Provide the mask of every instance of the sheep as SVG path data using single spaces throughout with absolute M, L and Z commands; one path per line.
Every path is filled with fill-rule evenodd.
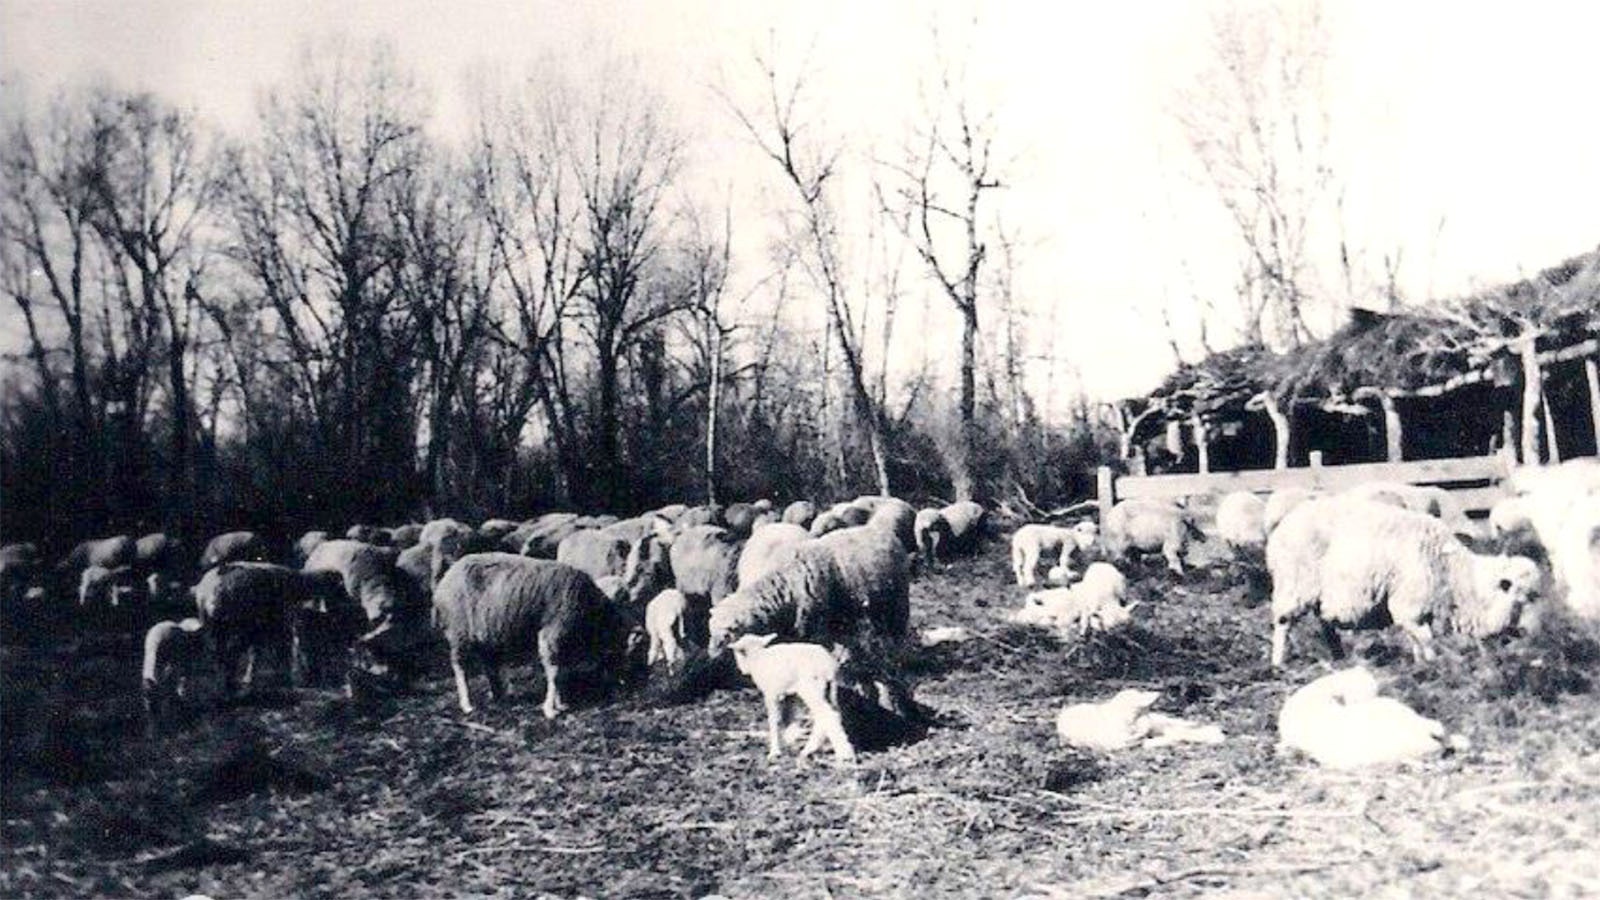
M 1462 749 L 1467 745 L 1463 738 L 1447 736 L 1443 724 L 1419 715 L 1399 700 L 1378 696 L 1379 684 L 1367 668 L 1359 666 L 1324 676 L 1298 689 L 1286 700 L 1278 716 L 1279 748 L 1301 751 L 1321 765 L 1340 770 L 1403 762 L 1435 755 L 1449 748 Z
M 785 638 L 838 642 L 849 636 L 861 616 L 863 605 L 847 588 L 832 547 L 818 541 L 802 545 L 794 559 L 751 584 L 745 585 L 712 606 L 709 623 L 708 656 L 716 657 L 734 640 L 745 634 L 774 632 Z
M 176 577 L 184 572 L 184 547 L 180 540 L 164 533 L 157 532 L 141 536 L 135 543 L 135 559 L 134 564 L 139 571 L 146 575 L 157 572 L 163 573 Z
M 76 575 L 88 566 L 97 566 L 107 569 L 133 564 L 136 560 L 137 550 L 135 541 L 125 534 L 100 539 L 83 541 L 76 545 L 57 566 L 57 570 L 66 575 Z
M 986 524 L 987 512 L 979 503 L 968 500 L 952 503 L 942 508 L 941 513 L 950 527 L 949 548 L 956 552 L 969 552 L 974 549 L 981 538 Z
M 595 579 L 610 575 L 621 575 L 632 542 L 609 534 L 602 530 L 580 530 L 562 540 L 557 549 L 556 560 L 579 569 Z
M 892 533 L 868 525 L 832 532 L 816 540 L 819 545 L 832 551 L 846 591 L 859 603 L 862 613 L 880 635 L 893 639 L 904 638 L 909 627 L 909 588 L 910 556 Z
M 288 676 L 291 684 L 300 682 L 306 670 L 305 647 L 307 625 L 312 614 L 320 614 L 340 630 L 353 629 L 357 615 L 345 594 L 337 572 L 303 572 L 267 562 L 229 562 L 209 569 L 196 586 L 194 594 L 199 618 L 223 678 L 224 692 L 230 696 L 236 691 L 237 662 L 242 654 L 250 655 L 243 682 L 252 684 L 257 651 L 275 646 L 288 650 Z
M 668 589 L 662 591 L 649 601 L 645 614 L 645 624 L 649 640 L 648 663 L 652 665 L 658 662 L 664 662 L 669 671 L 677 667 L 684 657 L 684 645 L 689 639 L 691 610 L 689 600 L 682 592 L 675 589 Z
M 915 532 L 916 509 L 906 502 L 896 497 L 858 497 L 855 503 L 859 505 L 865 501 L 870 504 L 869 517 L 865 524 L 874 527 L 885 529 L 895 536 L 907 554 L 917 552 Z
M 1490 525 L 1502 542 L 1531 540 L 1537 543 L 1549 561 L 1558 595 L 1563 596 L 1569 609 L 1583 618 L 1600 618 L 1600 463 L 1588 458 L 1579 458 L 1554 466 L 1519 466 L 1507 481 L 1516 494 L 1497 503 L 1490 513 Z
M 500 518 L 492 518 L 486 520 L 479 525 L 477 531 L 479 535 L 498 541 L 519 528 L 519 523 L 511 520 Z
M 1202 726 L 1181 718 L 1148 711 L 1160 696 L 1157 691 L 1123 690 L 1102 703 L 1084 703 L 1068 705 L 1057 716 L 1057 732 L 1061 740 L 1070 746 L 1103 751 L 1126 749 L 1141 741 L 1148 749 L 1182 742 L 1217 744 L 1226 738 L 1217 726 Z
M 651 517 L 657 517 L 665 519 L 670 522 L 675 521 L 685 513 L 688 509 L 687 504 L 675 503 L 663 506 L 646 514 Z
M 728 531 L 741 539 L 749 536 L 753 529 L 755 521 L 762 511 L 751 504 L 742 502 L 731 504 L 724 509 L 723 520 Z
M 1309 501 L 1294 509 L 1270 534 L 1265 557 L 1272 580 L 1272 666 L 1281 667 L 1286 657 L 1288 631 L 1293 621 L 1309 610 L 1318 614 L 1325 642 L 1336 659 L 1344 654 L 1336 628 L 1378 627 L 1393 622 L 1409 637 L 1416 660 L 1432 659 L 1431 642 L 1436 629 L 1451 629 L 1482 639 L 1511 628 L 1524 605 L 1533 600 L 1541 579 L 1538 567 L 1526 557 L 1480 556 L 1465 548 L 1447 526 L 1430 516 L 1371 501 L 1334 497 Z
M 1299 488 L 1281 488 L 1272 492 L 1265 501 L 1262 518 L 1263 531 L 1268 537 L 1277 526 L 1294 508 L 1307 501 L 1321 497 L 1321 492 L 1315 490 Z
M 713 504 L 689 508 L 675 520 L 674 524 L 680 529 L 697 526 L 721 526 L 724 522 L 724 509 L 719 505 Z
M 581 515 L 573 522 L 580 528 L 597 530 L 606 528 L 616 524 L 621 521 L 618 516 L 607 514 Z
M 384 529 L 389 539 L 389 544 L 402 551 L 420 543 L 421 539 L 422 525 L 414 523 L 409 523 L 400 526 Z
M 736 574 L 736 582 L 741 585 L 752 583 L 777 567 L 794 558 L 798 546 L 812 539 L 809 533 L 803 526 L 790 523 L 774 523 L 755 532 L 745 544 L 740 554 Z
M 752 521 L 751 530 L 752 534 L 757 531 L 769 525 L 782 523 L 781 514 L 779 511 L 770 509 L 758 513 Z
M 940 548 L 948 544 L 951 537 L 950 523 L 944 517 L 940 509 L 926 508 L 918 512 L 914 520 L 914 541 L 918 550 L 927 564 L 931 566 L 938 564 Z
M 1378 481 L 1364 483 L 1343 491 L 1342 496 L 1383 503 L 1429 515 L 1441 520 L 1459 535 L 1470 536 L 1476 532 L 1465 512 L 1457 501 L 1446 491 L 1437 487 Z
M 673 535 L 672 528 L 664 520 L 659 532 L 643 536 L 632 544 L 624 564 L 622 578 L 622 594 L 634 605 L 641 605 L 672 585 L 673 577 L 670 556 Z
M 1215 528 L 1217 533 L 1228 546 L 1236 550 L 1264 546 L 1266 539 L 1265 514 L 1267 503 L 1254 493 L 1247 491 L 1234 491 L 1224 496 L 1218 503 L 1215 514 Z
M 186 696 L 189 678 L 196 674 L 205 649 L 201 623 L 198 618 L 191 617 L 176 621 L 162 621 L 149 628 L 144 640 L 141 674 L 141 692 L 146 722 L 146 735 L 155 736 L 169 717 L 169 709 L 177 701 Z
M 789 697 L 797 697 L 805 704 L 813 720 L 811 734 L 799 755 L 804 759 L 820 749 L 824 738 L 830 743 L 837 759 L 842 762 L 854 762 L 855 752 L 844 729 L 838 702 L 839 662 L 827 649 L 816 644 L 796 643 L 772 645 L 775 635 L 745 635 L 730 645 L 738 670 L 749 676 L 762 694 L 767 716 L 769 759 L 782 757 L 781 738 L 786 702 Z
M 1021 527 L 1012 535 L 1011 554 L 1013 573 L 1019 586 L 1031 588 L 1036 583 L 1037 569 L 1041 561 L 1047 557 L 1054 558 L 1063 569 L 1070 569 L 1074 557 L 1088 552 L 1094 547 L 1099 527 L 1091 520 L 1086 519 L 1069 528 L 1040 524 L 1028 524 Z
M 446 517 L 432 520 L 424 524 L 419 534 L 419 542 L 424 544 L 437 545 L 444 536 L 451 534 L 461 535 L 476 534 L 475 530 L 458 520 Z
M 327 541 L 318 547 L 302 567 L 302 571 L 309 573 L 337 573 L 348 597 L 360 606 L 373 630 L 363 640 L 368 640 L 385 627 L 416 625 L 426 604 L 424 596 L 413 587 L 409 577 L 395 568 L 398 556 L 389 548 L 382 548 L 346 539 Z
M 1184 575 L 1183 556 L 1191 537 L 1202 540 L 1204 536 L 1196 526 L 1189 512 L 1169 501 L 1139 498 L 1120 501 L 1105 515 L 1102 532 L 1103 543 L 1110 560 L 1119 562 L 1127 559 L 1132 551 L 1161 553 L 1167 562 L 1168 569 L 1178 576 Z
M 395 566 L 397 571 L 409 578 L 411 586 L 419 596 L 427 596 L 431 594 L 433 583 L 433 559 L 436 549 L 430 545 L 417 543 L 402 550 L 396 559 Z
M 625 544 L 630 545 L 644 535 L 654 533 L 657 526 L 658 517 L 646 515 L 614 522 L 600 529 L 600 533 L 606 537 L 621 541 Z
M 122 565 L 113 569 L 91 564 L 81 572 L 78 589 L 78 604 L 81 609 L 99 611 L 121 608 L 131 601 L 136 589 L 137 577 L 132 565 Z
M 625 607 L 609 602 L 586 574 L 566 564 L 496 552 L 467 555 L 453 564 L 435 588 L 433 619 L 448 640 L 459 705 L 465 715 L 475 711 L 467 684 L 466 663 L 476 659 L 483 667 L 493 696 L 498 702 L 505 694 L 498 666 L 502 656 L 536 649 L 547 683 L 542 709 L 545 718 L 555 718 L 566 708 L 560 681 L 568 668 L 594 664 L 609 682 L 626 679 L 625 662 L 629 662 L 639 636 Z
M 674 586 L 692 599 L 710 605 L 718 602 L 737 588 L 737 567 L 742 545 L 728 530 L 710 525 L 695 525 L 683 529 L 672 539 L 669 555 Z
M 296 541 L 294 546 L 296 562 L 302 566 L 316 548 L 330 539 L 328 532 L 321 530 L 311 530 L 306 532 Z
M 818 514 L 816 504 L 808 500 L 796 500 L 787 505 L 782 512 L 782 522 L 794 524 L 807 529 Z
M 849 504 L 840 504 L 815 516 L 809 530 L 812 537 L 820 537 L 828 533 L 842 528 L 857 527 L 866 523 L 871 514 L 865 510 Z
M 1046 589 L 1028 594 L 1023 607 L 1013 614 L 1013 622 L 1053 627 L 1064 636 L 1083 637 L 1093 632 L 1106 632 L 1125 626 L 1131 619 L 1131 612 L 1138 604 L 1126 604 L 1126 579 L 1113 565 L 1097 561 L 1089 566 L 1082 580 L 1071 587 Z
M 570 513 L 552 513 L 541 516 L 530 524 L 525 534 L 521 529 L 506 539 L 522 534 L 521 542 L 515 551 L 527 556 L 553 560 L 561 541 L 569 535 L 581 529 L 577 524 L 578 515 Z
M 253 531 L 234 531 L 217 535 L 210 540 L 201 555 L 198 568 L 203 572 L 223 563 L 252 561 L 263 562 L 268 561 L 270 553 L 265 539 Z
M 390 535 L 387 530 L 374 526 L 358 524 L 350 527 L 345 534 L 345 538 L 377 546 L 390 546 L 391 542 Z

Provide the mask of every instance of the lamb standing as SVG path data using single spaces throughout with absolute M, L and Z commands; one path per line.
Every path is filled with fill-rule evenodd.
M 609 683 L 625 680 L 637 636 L 624 607 L 610 603 L 585 573 L 564 564 L 503 553 L 484 553 L 465 556 L 453 565 L 434 589 L 434 620 L 448 641 L 460 708 L 469 715 L 474 709 L 468 687 L 466 665 L 470 659 L 482 664 L 494 698 L 499 701 L 506 691 L 498 669 L 502 656 L 536 650 L 546 678 L 546 694 L 541 708 L 546 718 L 554 718 L 566 708 L 561 683 L 569 668 L 593 665 Z
M 1320 617 L 1323 637 L 1336 659 L 1344 654 L 1336 628 L 1380 627 L 1392 622 L 1406 632 L 1418 661 L 1433 657 L 1431 643 L 1436 629 L 1453 629 L 1483 639 L 1511 628 L 1523 606 L 1533 600 L 1541 579 L 1538 567 L 1526 557 L 1477 556 L 1460 543 L 1449 527 L 1433 517 L 1392 506 L 1358 499 L 1333 497 L 1309 501 L 1294 509 L 1270 535 L 1266 555 L 1272 582 L 1272 666 L 1281 668 L 1286 657 L 1288 632 L 1292 622 L 1310 610 Z
M 645 614 L 645 623 L 650 642 L 647 663 L 664 662 L 670 672 L 680 664 L 685 654 L 684 647 L 689 641 L 690 600 L 681 592 L 675 589 L 665 589 L 648 602 Z
M 1248 491 L 1235 491 L 1226 495 L 1219 501 L 1215 514 L 1216 532 L 1223 541 L 1236 551 L 1241 549 L 1262 547 L 1267 539 L 1265 522 L 1266 504 L 1258 495 Z
M 1075 557 L 1088 553 L 1094 546 L 1099 531 L 1094 521 L 1086 519 L 1069 528 L 1040 524 L 1028 524 L 1021 527 L 1013 534 L 1011 555 L 1013 572 L 1017 585 L 1030 588 L 1036 584 L 1038 565 L 1047 558 L 1054 559 L 1064 569 L 1070 569 Z
M 816 644 L 796 643 L 773 645 L 775 634 L 758 635 L 750 634 L 730 644 L 738 670 L 749 676 L 762 693 L 767 715 L 769 759 L 782 757 L 781 733 L 788 697 L 798 697 L 807 708 L 813 721 L 810 735 L 799 756 L 804 759 L 820 749 L 824 738 L 830 743 L 837 760 L 852 763 L 856 754 L 844 729 L 838 703 L 838 661 L 827 649 Z
M 178 621 L 162 621 L 151 627 L 145 636 L 141 677 L 141 689 L 148 735 L 154 736 L 168 719 L 170 707 L 186 696 L 188 679 L 194 674 L 203 657 L 204 645 L 200 619 L 191 617 Z
M 1123 561 L 1134 551 L 1149 553 L 1160 552 L 1166 560 L 1168 569 L 1180 577 L 1184 574 L 1183 557 L 1191 538 L 1203 540 L 1204 536 L 1196 526 L 1190 513 L 1170 501 L 1138 498 L 1118 502 L 1105 517 L 1102 539 L 1108 555 L 1114 561 Z

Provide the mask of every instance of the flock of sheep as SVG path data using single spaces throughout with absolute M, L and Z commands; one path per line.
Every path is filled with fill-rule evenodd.
M 460 707 L 475 710 L 468 676 L 479 669 L 496 700 L 505 694 L 500 663 L 515 656 L 536 656 L 546 679 L 543 714 L 553 718 L 567 708 L 569 679 L 582 671 L 607 689 L 636 682 L 655 664 L 678 670 L 698 647 L 712 660 L 728 656 L 764 695 L 770 754 L 780 755 L 788 702 L 802 702 L 814 723 L 802 757 L 828 744 L 840 760 L 855 756 L 840 704 L 841 661 L 858 648 L 911 641 L 909 591 L 914 564 L 935 565 L 974 547 L 985 527 L 985 508 L 967 501 L 920 511 L 898 498 L 871 496 L 820 509 L 810 501 L 665 507 L 628 519 L 554 512 L 523 522 L 495 518 L 474 527 L 450 518 L 386 529 L 356 525 L 340 538 L 316 530 L 281 550 L 251 531 L 219 535 L 192 562 L 181 543 L 161 534 L 87 541 L 49 567 L 30 544 L 0 547 L 0 590 L 9 618 L 56 603 L 71 585 L 80 620 L 112 620 L 145 636 L 141 681 L 151 728 L 158 728 L 205 662 L 220 670 L 224 695 L 253 680 L 257 654 L 284 652 L 292 681 L 331 659 L 384 669 L 402 680 L 416 674 L 430 645 L 446 644 Z M 1222 497 L 1209 531 L 1231 547 L 1263 551 L 1271 583 L 1271 664 L 1285 664 L 1291 624 L 1314 615 L 1333 657 L 1342 658 L 1341 629 L 1395 626 L 1406 636 L 1418 661 L 1431 658 L 1436 637 L 1451 631 L 1482 639 L 1526 623 L 1540 596 L 1553 593 L 1581 618 L 1600 616 L 1600 461 L 1589 459 L 1518 470 L 1484 532 L 1439 489 L 1377 483 L 1327 497 L 1296 490 Z M 1189 543 L 1205 534 L 1189 506 L 1136 498 L 1070 527 L 1024 524 L 1011 537 L 1012 575 L 1028 593 L 1014 620 L 1054 628 L 1069 639 L 1121 627 L 1133 619 L 1123 569 L 1135 555 L 1157 554 L 1181 576 Z M 1377 727 L 1401 752 L 1443 745 L 1437 722 L 1405 719 L 1354 669 L 1332 685 L 1312 684 L 1285 706 L 1284 738 L 1317 758 L 1345 759 L 1325 746 Z M 1104 703 L 1067 707 L 1057 725 L 1064 740 L 1103 749 L 1140 741 L 1221 740 L 1218 730 L 1149 712 L 1149 694 L 1127 691 Z M 1531 556 L 1473 550 L 1491 543 L 1528 549 Z

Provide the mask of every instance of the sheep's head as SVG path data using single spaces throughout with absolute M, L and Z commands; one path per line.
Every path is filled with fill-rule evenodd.
M 708 625 L 708 633 L 707 656 L 714 659 L 720 657 L 723 651 L 738 637 L 734 632 L 738 624 L 730 611 L 741 604 L 732 601 L 739 596 L 737 592 L 711 608 Z
M 1457 611 L 1458 628 L 1471 636 L 1482 638 L 1505 632 L 1516 626 L 1523 608 L 1536 600 L 1543 580 L 1541 569 L 1530 559 L 1520 556 L 1474 556 L 1475 608 Z
M 1124 606 L 1117 602 L 1102 602 L 1086 616 L 1084 631 L 1107 632 L 1126 626 L 1131 620 L 1132 606 Z
M 1090 519 L 1084 519 L 1071 528 L 1072 539 L 1080 551 L 1087 551 L 1093 548 L 1099 536 L 1099 528 L 1096 522 Z
M 775 634 L 745 635 L 728 645 L 733 654 L 736 665 L 741 673 L 748 673 L 749 669 L 748 657 L 751 652 L 763 649 L 770 645 L 775 639 Z
M 1157 691 L 1150 691 L 1127 689 L 1118 693 L 1109 701 L 1107 705 L 1120 709 L 1132 715 L 1136 715 L 1146 710 L 1161 698 L 1161 693 Z
M 643 604 L 672 583 L 669 554 L 670 542 L 662 539 L 658 529 L 658 533 L 647 534 L 632 543 L 624 563 L 621 579 L 621 588 L 628 598 L 637 603 Z M 658 520 L 657 529 L 664 520 Z

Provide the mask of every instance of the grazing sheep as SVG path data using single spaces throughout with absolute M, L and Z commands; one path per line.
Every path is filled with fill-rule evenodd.
M 289 681 L 298 684 L 306 670 L 305 648 L 307 627 L 313 614 L 342 630 L 353 627 L 357 616 L 346 597 L 337 572 L 303 572 L 270 563 L 234 562 L 212 567 L 195 587 L 196 609 L 223 678 L 226 695 L 235 693 L 238 658 L 248 653 L 249 661 L 243 683 L 252 684 L 257 651 L 276 648 L 287 652 Z
M 986 523 L 987 512 L 982 505 L 972 501 L 958 501 L 942 508 L 941 513 L 951 530 L 946 545 L 952 552 L 965 553 L 975 550 L 983 535 Z
M 91 565 L 107 569 L 134 564 L 137 553 L 135 541 L 126 535 L 119 535 L 100 539 L 83 541 L 76 545 L 56 567 L 62 574 L 75 575 Z
M 1373 674 L 1361 666 L 1323 676 L 1294 692 L 1285 702 L 1278 718 L 1280 747 L 1301 751 L 1324 767 L 1343 770 L 1415 760 L 1439 754 L 1449 747 L 1464 748 L 1464 739 L 1447 737 L 1443 724 L 1419 715 L 1399 700 L 1378 696 L 1379 686 Z
M 815 516 L 809 530 L 812 537 L 819 537 L 836 530 L 864 525 L 871 515 L 868 511 L 849 504 L 840 504 Z
M 177 577 L 185 572 L 183 543 L 176 538 L 160 532 L 143 535 L 135 543 L 135 567 L 145 575 L 158 572 Z
M 799 546 L 811 540 L 809 532 L 802 526 L 790 523 L 774 523 L 755 532 L 743 547 L 738 561 L 736 580 L 740 585 L 752 583 L 777 567 L 793 559 Z
M 320 530 L 312 530 L 304 533 L 295 543 L 295 557 L 298 564 L 303 565 L 316 548 L 330 539 L 328 532 Z
M 1145 553 L 1160 552 L 1166 560 L 1169 570 L 1180 576 L 1184 575 L 1183 556 L 1191 538 L 1203 540 L 1204 536 L 1196 526 L 1190 513 L 1170 501 L 1140 498 L 1125 500 L 1116 504 L 1105 517 L 1102 539 L 1109 558 L 1118 562 L 1126 560 L 1133 551 Z
M 645 535 L 655 533 L 657 526 L 658 518 L 654 516 L 639 516 L 633 518 L 616 521 L 600 529 L 600 534 L 613 539 L 620 540 L 625 544 L 630 545 Z
M 642 605 L 661 591 L 672 586 L 673 578 L 670 556 L 673 534 L 671 525 L 663 524 L 659 532 L 643 536 L 631 545 L 623 570 L 622 579 L 624 595 L 636 606 Z
M 1457 501 L 1446 491 L 1437 487 L 1388 482 L 1368 482 L 1342 491 L 1342 496 L 1387 504 L 1429 515 L 1442 521 L 1459 535 L 1472 535 L 1475 531 L 1465 512 Z
M 543 515 L 531 523 L 525 534 L 520 530 L 507 538 L 523 533 L 522 542 L 516 550 L 523 555 L 538 558 L 553 560 L 562 540 L 580 529 L 577 515 L 570 513 L 553 513 Z
M 908 554 L 916 553 L 915 523 L 917 510 L 908 503 L 895 497 L 876 496 L 859 498 L 854 502 L 859 505 L 865 502 L 870 504 L 869 517 L 865 525 L 883 529 L 894 535 Z
M 808 500 L 796 500 L 787 505 L 784 509 L 782 515 L 782 522 L 798 525 L 803 528 L 808 528 L 816 517 L 818 513 L 816 504 Z
M 738 670 L 749 676 L 762 693 L 767 715 L 769 759 L 782 757 L 781 731 L 784 725 L 786 701 L 791 697 L 798 697 L 809 711 L 813 721 L 811 734 L 799 755 L 804 759 L 820 749 L 824 738 L 830 743 L 837 759 L 844 762 L 855 761 L 855 752 L 845 731 L 838 703 L 839 661 L 825 648 L 815 644 L 795 643 L 772 645 L 775 635 L 752 635 L 744 636 L 730 645 Z
M 1371 501 L 1334 497 L 1308 501 L 1292 511 L 1270 535 L 1265 555 L 1272 582 L 1272 666 L 1281 667 L 1286 656 L 1288 631 L 1293 621 L 1308 611 L 1318 614 L 1329 650 L 1338 659 L 1344 654 L 1336 628 L 1380 627 L 1392 622 L 1408 636 L 1418 661 L 1431 658 L 1434 631 L 1451 629 L 1483 639 L 1512 627 L 1523 606 L 1532 600 L 1542 578 L 1537 566 L 1526 557 L 1478 556 L 1463 546 L 1447 526 L 1430 516 Z
M 1224 740 L 1224 733 L 1215 726 L 1202 726 L 1181 718 L 1149 712 L 1149 708 L 1160 698 L 1158 691 L 1123 690 L 1102 703 L 1082 703 L 1066 706 L 1057 716 L 1057 732 L 1061 740 L 1070 746 L 1103 751 L 1122 750 L 1142 742 L 1144 747 L 1153 748 L 1181 742 L 1216 744 Z
M 374 526 L 358 524 L 350 527 L 345 534 L 345 538 L 377 546 L 390 546 L 390 533 L 385 529 Z
M 357 603 L 363 611 L 370 625 L 376 627 L 417 624 L 426 605 L 425 597 L 413 587 L 410 576 L 398 571 L 396 564 L 399 556 L 390 548 L 382 548 L 346 539 L 326 541 L 314 551 L 301 569 L 308 573 L 336 573 L 349 598 Z
M 1125 626 L 1131 619 L 1131 611 L 1138 604 L 1126 605 L 1126 579 L 1115 567 L 1102 561 L 1089 565 L 1082 580 L 1070 587 L 1050 589 L 1029 593 L 1023 607 L 1011 617 L 1018 623 L 1050 626 L 1067 637 L 1084 637 L 1093 632 L 1107 632 Z
M 595 579 L 611 575 L 621 575 L 631 545 L 630 541 L 601 530 L 581 530 L 573 533 L 562 540 L 557 549 L 556 560 L 579 569 Z
M 268 561 L 270 553 L 266 540 L 253 531 L 232 531 L 215 536 L 206 546 L 200 557 L 198 568 L 203 572 L 224 563 L 253 561 L 260 562 Z
M 386 529 L 390 545 L 403 551 L 420 543 L 421 539 L 422 525 L 414 523 L 407 524 Z
M 425 597 L 430 596 L 434 581 L 433 572 L 433 559 L 436 548 L 427 544 L 417 543 L 400 551 L 395 563 L 396 570 L 408 578 L 411 586 L 418 596 Z
M 1550 466 L 1522 466 L 1514 471 L 1507 484 L 1518 493 L 1496 504 L 1489 517 L 1494 533 L 1504 541 L 1535 542 L 1549 561 L 1557 593 L 1575 614 L 1588 619 L 1600 618 L 1600 463 L 1591 458 L 1581 458 Z
M 195 675 L 204 656 L 205 645 L 200 619 L 191 617 L 178 621 L 162 621 L 152 626 L 146 634 L 143 646 L 141 688 L 147 735 L 154 737 L 169 719 L 171 706 L 186 696 L 189 679 Z
M 477 530 L 479 535 L 495 540 L 503 539 L 507 535 L 518 529 L 519 523 L 511 520 L 500 518 L 491 518 L 481 523 Z
M 818 544 L 832 551 L 846 591 L 859 603 L 862 613 L 880 635 L 894 639 L 904 638 L 909 627 L 909 591 L 910 557 L 893 533 L 868 525 L 832 532 L 816 540 Z
M 502 657 L 520 652 L 536 651 L 545 675 L 547 688 L 541 711 L 548 718 L 554 718 L 567 707 L 561 695 L 563 675 L 569 668 L 592 665 L 610 683 L 627 677 L 625 666 L 635 645 L 636 631 L 624 607 L 609 602 L 586 574 L 562 563 L 495 552 L 467 555 L 453 564 L 435 588 L 434 619 L 448 641 L 460 708 L 469 715 L 474 709 L 468 688 L 466 666 L 474 658 L 482 665 L 496 701 L 505 695 L 498 668 Z
M 775 633 L 787 639 L 814 640 L 836 643 L 845 639 L 853 632 L 862 612 L 863 603 L 848 590 L 832 547 L 818 541 L 801 546 L 796 558 L 749 585 L 741 585 L 740 589 L 712 606 L 709 625 L 708 655 L 715 657 L 734 640 L 744 634 Z
M 725 529 L 709 525 L 697 525 L 684 528 L 672 539 L 669 555 L 674 586 L 692 599 L 708 605 L 714 604 L 735 590 L 738 584 L 737 569 L 742 543 Z
M 724 522 L 724 509 L 719 505 L 703 505 L 689 508 L 673 522 L 680 529 L 698 526 L 721 526 Z
M 728 505 L 723 512 L 723 520 L 729 532 L 742 539 L 748 537 L 753 529 L 756 518 L 763 512 L 750 503 L 739 502 Z
M 1236 550 L 1244 548 L 1260 547 L 1265 544 L 1267 530 L 1265 524 L 1266 502 L 1254 493 L 1247 491 L 1234 491 L 1224 496 L 1218 503 L 1215 514 L 1216 531 L 1225 544 Z
M 1014 533 L 1011 542 L 1011 555 L 1013 571 L 1017 585 L 1030 588 L 1035 584 L 1039 564 L 1046 558 L 1054 559 L 1063 569 L 1070 569 L 1074 557 L 1088 553 L 1093 547 L 1098 534 L 1098 526 L 1091 520 L 1084 519 L 1070 528 L 1040 524 L 1028 524 L 1021 527 Z
M 130 565 L 107 568 L 96 565 L 90 565 L 84 569 L 80 575 L 78 590 L 78 604 L 82 609 L 99 611 L 121 608 L 131 601 L 136 590 L 138 580 L 134 568 Z
M 437 545 L 444 536 L 453 534 L 463 536 L 477 533 L 471 527 L 456 519 L 449 517 L 431 520 L 423 525 L 419 535 L 419 543 Z
M 685 655 L 683 647 L 688 640 L 690 608 L 689 601 L 682 592 L 675 589 L 663 590 L 648 602 L 645 615 L 646 630 L 649 637 L 648 665 L 663 661 L 670 671 L 677 667 Z
M 1264 533 L 1269 536 L 1281 521 L 1296 507 L 1305 502 L 1322 496 L 1321 492 L 1303 488 L 1283 488 L 1274 491 L 1269 495 L 1264 505 L 1262 523 Z
M 938 564 L 940 549 L 949 543 L 951 532 L 949 522 L 944 517 L 940 509 L 928 508 L 918 511 L 914 521 L 914 541 L 925 562 L 931 566 Z

